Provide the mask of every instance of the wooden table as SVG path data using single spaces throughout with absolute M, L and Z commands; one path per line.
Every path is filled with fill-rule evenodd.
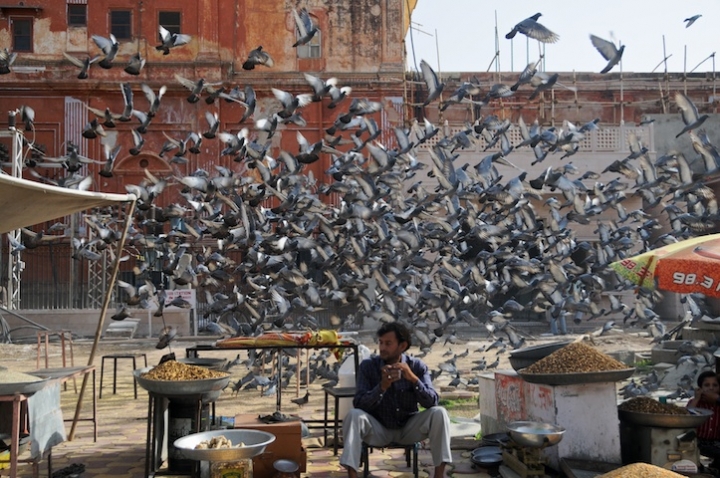
M 10 455 L 10 478 L 17 478 L 18 452 L 19 448 L 20 434 L 21 410 L 21 404 L 27 401 L 29 397 L 26 395 L 20 393 L 12 395 L 0 395 L 0 402 L 12 402 L 13 413 L 12 414 L 12 423 Z
M 199 358 L 199 352 L 217 351 L 249 350 L 254 349 L 258 350 L 269 349 L 279 351 L 289 349 L 298 349 L 298 365 L 299 363 L 299 351 L 302 349 L 344 349 L 342 350 L 350 349 L 353 353 L 354 368 L 356 377 L 359 369 L 358 344 L 354 343 L 342 343 L 340 344 L 316 345 L 302 345 L 298 344 L 278 345 L 256 345 L 246 344 L 229 347 L 219 347 L 212 345 L 200 345 L 193 347 L 189 347 L 185 349 L 187 358 Z M 282 396 L 282 388 L 278 382 L 276 390 L 276 411 L 281 412 Z M 283 368 L 282 361 L 279 356 L 276 364 L 276 368 L 278 380 L 283 376 Z M 297 379 L 299 384 L 299 369 L 297 372 Z

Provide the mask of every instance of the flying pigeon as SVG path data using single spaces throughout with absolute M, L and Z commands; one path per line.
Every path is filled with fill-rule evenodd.
M 536 14 L 516 24 L 510 32 L 506 36 L 507 39 L 513 39 L 517 33 L 521 33 L 531 38 L 539 41 L 543 43 L 554 43 L 559 40 L 559 36 L 538 22 L 537 21 L 542 14 L 537 12 Z
M 421 60 L 420 67 L 423 77 L 428 89 L 428 96 L 422 106 L 426 106 L 439 97 L 445 85 L 444 83 L 440 83 L 435 72 L 425 60 Z
M 176 47 L 189 43 L 191 39 L 191 35 L 170 32 L 161 25 L 159 27 L 159 35 L 161 44 L 156 46 L 156 51 L 163 51 L 163 55 L 167 55 L 170 53 L 170 49 Z
M 685 27 L 688 28 L 702 16 L 701 14 L 697 14 L 685 19 L 684 22 L 687 22 Z
M 700 127 L 708 117 L 707 113 L 699 117 L 697 109 L 693 102 L 684 94 L 681 92 L 677 92 L 675 96 L 675 100 L 678 106 L 681 110 L 682 119 L 686 126 L 685 126 L 681 132 L 676 135 L 676 139 L 686 132 Z
M 316 25 L 313 23 L 312 19 L 306 9 L 302 8 L 299 13 L 297 10 L 293 10 L 293 12 L 297 30 L 297 41 L 292 45 L 295 47 L 306 44 L 314 37 L 318 30 Z
M 242 68 L 246 70 L 253 70 L 256 65 L 262 65 L 268 67 L 274 67 L 274 62 L 270 55 L 265 51 L 264 52 L 261 44 L 256 49 L 252 50 L 248 56 L 247 60 L 243 63 Z
M 599 72 L 602 74 L 609 72 L 621 59 L 624 51 L 625 45 L 621 45 L 619 49 L 613 43 L 598 37 L 594 35 L 590 35 L 590 38 L 593 45 L 608 62 L 606 66 Z

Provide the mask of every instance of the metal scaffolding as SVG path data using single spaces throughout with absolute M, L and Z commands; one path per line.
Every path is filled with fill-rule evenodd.
M 99 251 L 101 258 L 97 260 L 90 260 L 86 261 L 88 269 L 88 302 L 85 307 L 94 308 L 101 308 L 111 275 L 111 268 L 108 259 L 108 249 Z M 88 242 L 92 242 L 96 235 L 92 227 L 87 227 L 88 235 Z M 104 222 L 110 220 L 111 216 L 107 215 L 96 215 L 92 218 L 99 219 Z M 83 219 L 89 216 L 84 214 Z
M 21 259 L 21 251 L 12 249 L 9 245 L 6 250 L 3 250 L 0 259 L 5 258 L 4 262 L 6 263 L 8 280 L 6 288 L 6 297 L 3 298 L 4 305 L 11 310 L 20 308 L 20 294 L 21 274 L 24 268 L 24 263 Z M 14 115 L 11 111 L 8 130 L 4 131 L 0 131 L 0 138 L 11 138 L 10 173 L 13 177 L 22 177 L 23 161 L 23 134 L 15 128 Z M 8 232 L 8 243 L 21 243 L 21 230 L 19 229 Z

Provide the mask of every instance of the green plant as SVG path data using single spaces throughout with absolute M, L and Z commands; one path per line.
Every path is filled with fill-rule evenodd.
M 651 359 L 642 359 L 635 362 L 635 367 L 638 373 L 639 372 L 646 372 L 652 369 L 654 365 L 654 364 Z

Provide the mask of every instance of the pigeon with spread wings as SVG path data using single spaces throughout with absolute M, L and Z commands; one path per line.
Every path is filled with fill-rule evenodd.
M 682 119 L 686 126 L 676 135 L 676 139 L 686 132 L 699 128 L 709 116 L 706 114 L 699 116 L 697 108 L 694 104 L 686 95 L 681 92 L 677 92 L 675 96 L 675 100 L 678 106 L 681 110 Z
M 297 33 L 297 41 L 292 45 L 295 47 L 307 44 L 314 37 L 318 30 L 317 26 L 314 23 L 308 12 L 304 7 L 299 12 L 294 9 L 293 13 L 296 25 Z
M 621 59 L 626 45 L 622 45 L 618 48 L 611 42 L 598 37 L 594 35 L 590 35 L 590 38 L 593 45 L 608 62 L 606 66 L 599 72 L 602 74 L 609 72 Z
M 513 39 L 518 32 L 531 38 L 537 40 L 543 43 L 554 43 L 559 40 L 559 36 L 537 21 L 542 14 L 537 12 L 536 14 L 516 24 L 510 32 L 506 36 L 507 39 Z
M 156 46 L 156 51 L 163 51 L 163 55 L 167 55 L 170 53 L 170 49 L 187 44 L 191 41 L 191 36 L 186 34 L 176 33 L 172 33 L 160 25 L 159 28 L 159 36 L 161 44 Z
M 428 96 L 422 106 L 426 106 L 439 97 L 445 86 L 445 84 L 440 82 L 435 72 L 425 60 L 421 60 L 420 67 L 423 77 L 428 89 Z

